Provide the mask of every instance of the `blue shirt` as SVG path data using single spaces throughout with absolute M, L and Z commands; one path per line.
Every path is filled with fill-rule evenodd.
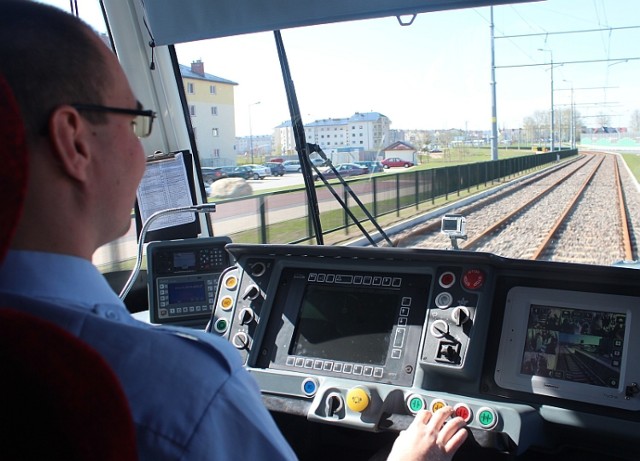
M 296 459 L 295 454 L 285 440 L 262 402 L 258 386 L 243 367 L 238 353 L 227 341 L 217 336 L 185 328 L 155 327 L 133 319 L 101 274 L 89 261 L 72 256 L 26 251 L 10 251 L 0 269 L 0 305 L 14 307 L 54 322 L 92 346 L 105 358 L 119 378 L 130 403 L 136 430 L 138 449 L 140 459 L 159 460 L 197 460 L 220 459 L 271 460 Z

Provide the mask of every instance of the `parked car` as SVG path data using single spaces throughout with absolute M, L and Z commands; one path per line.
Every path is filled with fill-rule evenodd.
M 267 176 L 271 176 L 271 171 L 269 167 L 263 165 L 253 164 L 246 164 L 248 165 L 243 165 L 251 169 L 252 173 L 252 178 L 257 180 L 259 179 L 263 179 Z
M 246 166 L 225 166 L 220 168 L 227 174 L 228 177 L 237 177 L 245 179 L 249 179 L 253 177 L 253 171 Z
M 342 177 L 347 177 L 368 174 L 369 172 L 368 168 L 354 163 L 345 163 L 341 164 L 335 165 L 335 168 L 339 173 Z M 334 172 L 331 168 L 328 168 L 321 172 L 321 173 L 325 179 L 331 179 L 336 178 L 336 174 Z M 317 174 L 314 175 L 314 180 L 318 180 L 319 178 Z
M 352 163 L 365 167 L 367 167 L 370 173 L 376 173 L 384 171 L 384 166 L 381 162 L 377 161 L 356 161 Z
M 299 161 L 297 160 L 288 160 L 283 162 L 283 165 L 287 173 L 292 172 L 301 172 L 301 166 Z
M 397 167 L 402 167 L 406 168 L 414 166 L 414 163 L 410 161 L 404 160 L 400 158 L 396 157 L 391 157 L 393 158 L 388 158 L 381 161 L 382 165 L 383 163 L 384 168 Z
M 313 164 L 318 167 L 326 166 L 328 164 L 321 158 L 312 158 L 311 160 L 312 164 Z
M 205 186 L 210 185 L 214 182 L 220 179 L 227 177 L 227 172 L 223 171 L 222 167 L 201 167 L 203 181 Z
M 283 176 L 285 173 L 285 168 L 282 164 L 281 162 L 267 162 L 266 161 L 265 166 L 269 168 L 271 172 L 271 175 L 276 176 Z

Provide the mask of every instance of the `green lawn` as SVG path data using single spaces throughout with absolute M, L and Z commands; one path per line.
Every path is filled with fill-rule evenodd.
M 623 158 L 629 167 L 632 173 L 635 177 L 637 181 L 640 181 L 640 155 L 632 154 L 622 154 Z

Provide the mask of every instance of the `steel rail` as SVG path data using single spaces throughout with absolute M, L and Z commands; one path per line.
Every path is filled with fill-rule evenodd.
M 624 259 L 628 261 L 634 260 L 633 255 L 632 240 L 629 225 L 629 218 L 627 213 L 625 196 L 621 180 L 618 161 L 616 156 L 614 164 L 615 166 L 614 171 L 616 182 L 617 193 L 620 213 L 620 217 L 622 229 L 622 241 L 624 249 Z
M 589 160 L 582 165 L 569 173 L 533 197 L 521 206 L 515 209 L 504 217 L 478 234 L 474 237 L 469 239 L 465 243 L 460 245 L 462 249 L 468 250 L 477 245 L 482 240 L 494 233 L 515 217 L 520 214 L 554 190 L 580 170 L 590 163 Z
M 538 247 L 530 259 L 535 260 L 539 259 L 550 244 L 554 236 L 558 230 L 566 220 L 569 214 L 575 207 L 589 184 L 601 166 L 605 159 L 604 155 L 579 189 L 572 199 L 565 208 L 563 212 L 542 242 Z

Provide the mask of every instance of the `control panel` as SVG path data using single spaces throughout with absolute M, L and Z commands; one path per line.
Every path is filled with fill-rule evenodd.
M 593 288 L 597 276 L 584 266 L 560 267 L 555 263 L 553 277 L 543 263 L 507 260 L 486 254 L 451 251 L 276 245 L 229 245 L 225 247 L 236 262 L 221 274 L 207 331 L 227 338 L 240 354 L 244 364 L 260 386 L 266 406 L 274 411 L 304 417 L 310 421 L 372 432 L 405 429 L 419 410 L 451 406 L 467 423 L 478 444 L 512 454 L 520 454 L 532 446 L 553 447 L 557 441 L 548 438 L 549 426 L 573 424 L 570 409 L 581 417 L 580 431 L 601 431 L 603 410 L 615 421 L 624 420 L 625 425 L 610 425 L 621 438 L 633 438 L 640 427 L 640 369 L 631 359 L 640 349 L 633 306 L 640 305 L 640 294 L 629 277 L 626 297 L 608 294 L 597 296 L 582 292 Z M 528 368 L 537 331 L 544 337 L 557 337 L 559 345 L 552 354 L 575 353 L 571 360 L 558 358 L 552 375 L 543 378 Z M 564 337 L 554 320 L 564 316 L 582 320 L 592 331 L 589 338 Z M 607 365 L 592 380 L 599 388 L 578 379 L 579 374 L 560 371 L 561 364 L 579 362 L 584 369 Z M 630 273 L 613 269 L 608 284 L 620 283 Z M 546 362 L 550 370 L 552 347 L 546 346 Z M 599 385 L 598 376 L 616 376 Z M 605 329 L 595 336 L 595 325 Z M 610 352 L 612 357 L 596 357 Z M 574 292 L 562 287 L 572 285 Z
M 152 242 L 147 248 L 148 286 L 150 313 L 151 323 L 199 326 L 204 327 L 211 316 L 220 273 L 230 265 L 230 258 L 224 247 L 232 241 L 227 237 L 215 237 L 203 239 L 191 239 L 176 241 Z

